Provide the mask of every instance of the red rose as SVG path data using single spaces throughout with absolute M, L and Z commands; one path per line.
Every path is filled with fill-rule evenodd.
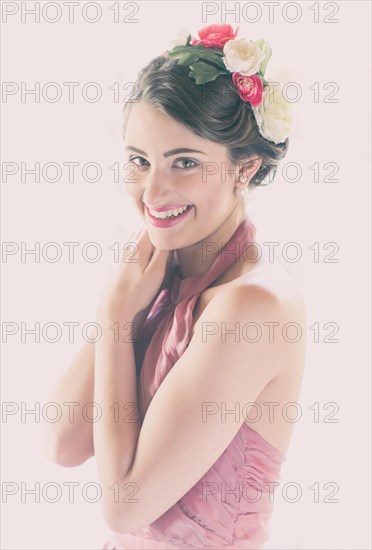
M 239 95 L 244 101 L 249 102 L 252 106 L 256 107 L 262 102 L 263 98 L 263 84 L 261 79 L 258 75 L 246 76 L 242 75 L 237 72 L 233 72 L 232 79 L 238 91 Z
M 223 49 L 226 42 L 235 38 L 237 34 L 239 27 L 234 32 L 230 24 L 215 24 L 204 27 L 198 31 L 198 33 L 200 40 L 193 38 L 191 42 L 192 46 L 200 44 L 206 47 Z

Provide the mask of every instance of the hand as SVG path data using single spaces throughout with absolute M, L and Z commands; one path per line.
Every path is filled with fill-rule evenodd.
M 109 312 L 119 314 L 121 310 L 127 317 L 133 317 L 146 308 L 153 301 L 168 275 L 173 256 L 173 251 L 155 249 L 150 239 L 147 229 L 143 228 L 135 233 L 129 242 L 135 244 L 135 252 L 128 257 L 128 251 L 125 252 L 100 298 L 97 309 L 97 313 L 105 313 Z

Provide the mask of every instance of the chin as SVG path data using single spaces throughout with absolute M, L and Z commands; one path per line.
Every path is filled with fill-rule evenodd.
M 166 239 L 162 238 L 155 238 L 149 233 L 150 239 L 154 247 L 158 249 L 159 250 L 173 250 L 176 248 L 174 242 L 172 243 Z

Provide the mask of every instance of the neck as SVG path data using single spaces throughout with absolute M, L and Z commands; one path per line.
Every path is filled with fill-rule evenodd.
M 189 277 L 196 275 L 202 275 L 207 272 L 220 252 L 222 247 L 231 237 L 239 226 L 246 218 L 244 207 L 244 201 L 238 201 L 235 207 L 222 224 L 214 232 L 203 239 L 189 246 L 175 250 L 180 271 L 180 275 L 183 279 Z

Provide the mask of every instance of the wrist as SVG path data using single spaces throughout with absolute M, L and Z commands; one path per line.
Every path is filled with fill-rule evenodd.
M 133 305 L 129 301 L 125 301 L 116 297 L 112 297 L 109 299 L 101 299 L 98 304 L 96 310 L 96 319 L 98 322 L 111 323 L 127 321 L 132 321 L 136 314 L 137 313 Z

